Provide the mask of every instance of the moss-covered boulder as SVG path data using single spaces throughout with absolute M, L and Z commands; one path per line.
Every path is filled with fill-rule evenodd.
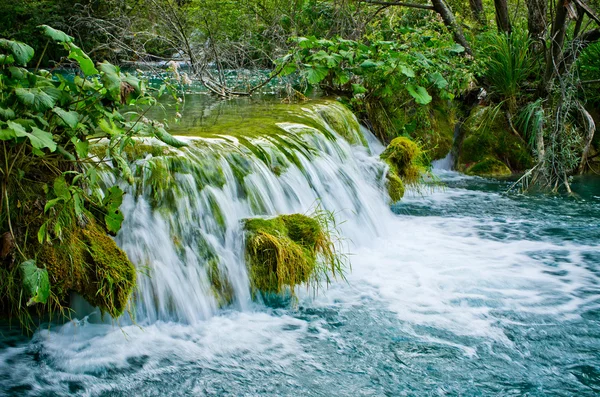
M 422 156 L 423 156 L 422 150 L 417 144 L 407 137 L 396 137 L 388 146 L 379 157 L 389 166 L 389 170 L 386 176 L 386 185 L 390 198 L 394 202 L 398 201 L 404 196 L 404 185 L 416 185 L 421 179 L 421 175 L 426 169 Z
M 529 148 L 525 141 L 510 132 L 510 127 L 503 113 L 490 107 L 475 107 L 462 127 L 462 142 L 459 153 L 459 169 L 464 171 L 477 163 L 489 158 L 498 160 L 513 171 L 523 171 L 533 166 L 533 159 Z
M 466 169 L 465 173 L 469 175 L 473 175 L 485 177 L 504 177 L 512 175 L 512 171 L 502 162 L 494 158 L 488 157 L 472 165 Z
M 75 292 L 81 295 L 91 304 L 114 318 L 119 317 L 125 310 L 131 294 L 136 284 L 136 272 L 135 268 L 126 255 L 98 224 L 92 221 L 82 228 L 75 228 L 65 233 L 62 242 L 58 241 L 51 245 L 47 243 L 43 244 L 38 255 L 38 262 L 46 267 L 49 277 L 52 291 L 58 302 L 68 302 L 69 292 Z
M 295 286 L 305 283 L 316 288 L 321 280 L 329 281 L 329 272 L 334 276 L 343 274 L 343 262 L 341 256 L 336 252 L 326 220 L 322 215 L 312 217 L 301 214 L 290 214 L 268 219 L 260 218 L 252 218 L 244 220 L 244 227 L 246 234 L 246 259 L 249 271 L 250 279 L 253 289 L 268 293 L 281 293 L 285 289 L 289 287 L 293 293 Z

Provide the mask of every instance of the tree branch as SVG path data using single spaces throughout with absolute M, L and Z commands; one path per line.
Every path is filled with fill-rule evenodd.
M 425 5 L 421 4 L 409 3 L 389 1 L 366 0 L 363 0 L 364 3 L 371 4 L 385 6 L 399 6 L 411 8 L 434 10 L 434 7 L 431 5 Z

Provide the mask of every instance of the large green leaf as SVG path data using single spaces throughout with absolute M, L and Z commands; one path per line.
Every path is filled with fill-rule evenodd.
M 72 43 L 68 43 L 69 49 L 69 54 L 68 58 L 74 60 L 79 63 L 80 68 L 83 73 L 87 76 L 98 74 L 98 70 L 95 67 L 93 62 L 88 55 L 83 52 L 80 48 Z
M 102 82 L 104 86 L 108 91 L 112 99 L 116 101 L 120 100 L 121 80 L 121 76 L 119 71 L 117 67 L 105 61 L 105 62 L 99 64 L 99 68 L 102 73 L 101 78 Z
M 8 40 L 4 39 L 0 39 L 0 47 L 12 53 L 14 59 L 18 64 L 25 65 L 33 58 L 34 54 L 33 48 L 26 44 L 21 42 Z
M 422 105 L 424 105 L 429 104 L 432 100 L 432 98 L 424 87 L 420 86 L 415 86 L 411 84 L 409 84 L 408 86 L 407 84 L 407 89 L 410 95 L 414 98 L 416 102 Z
M 38 26 L 41 30 L 43 34 L 55 41 L 62 43 L 68 43 L 73 42 L 73 37 L 72 37 L 61 31 L 53 28 L 47 25 L 41 25 L 39 26 Z
M 436 88 L 441 89 L 445 89 L 448 85 L 448 81 L 438 72 L 434 72 L 428 76 L 428 79 Z
M 312 66 L 308 68 L 306 77 L 307 77 L 308 82 L 311 84 L 317 84 L 319 83 L 328 75 L 329 69 L 325 67 L 317 66 Z
M 77 112 L 73 111 L 67 111 L 61 108 L 57 107 L 56 107 L 52 109 L 52 111 L 59 116 L 66 125 L 73 129 L 77 126 L 79 119 L 79 115 Z
M 37 111 L 43 112 L 51 108 L 55 105 L 56 99 L 45 90 L 38 88 L 17 88 L 15 91 L 16 96 L 21 103 L 32 108 Z
M 11 120 L 15 118 L 16 117 L 15 113 L 12 109 L 8 108 L 4 108 L 0 107 L 0 119 L 5 120 Z
M 50 284 L 47 270 L 38 268 L 35 263 L 35 260 L 31 259 L 20 264 L 20 270 L 24 289 L 30 298 L 27 304 L 29 306 L 36 303 L 46 303 L 50 295 Z
M 54 152 L 57 146 L 55 142 L 53 141 L 53 137 L 51 133 L 42 130 L 32 126 L 32 132 L 28 135 L 31 145 L 35 148 L 40 150 L 46 148 L 50 150 L 50 152 Z

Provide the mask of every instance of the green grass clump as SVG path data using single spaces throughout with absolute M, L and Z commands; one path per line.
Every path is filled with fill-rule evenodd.
M 466 174 L 470 175 L 474 175 L 486 177 L 500 177 L 513 175 L 512 174 L 511 170 L 502 162 L 492 157 L 488 157 L 472 165 L 466 170 Z
M 503 99 L 508 101 L 508 106 L 511 111 L 516 109 L 517 98 L 521 93 L 522 86 L 531 73 L 533 64 L 530 51 L 531 41 L 526 32 L 521 30 L 516 30 L 509 35 L 502 33 L 497 33 L 487 36 L 486 39 L 488 46 L 485 51 L 487 57 L 484 61 L 485 71 L 484 75 L 490 85 L 493 94 L 498 94 Z
M 331 282 L 330 276 L 343 278 L 346 266 L 345 256 L 337 251 L 334 242 L 337 237 L 333 215 L 328 212 L 319 210 L 312 216 L 300 214 L 282 215 L 271 219 L 257 218 L 244 219 L 244 227 L 246 234 L 246 258 L 253 289 L 268 293 L 282 293 L 286 288 L 290 288 L 293 295 L 295 286 L 305 283 L 316 291 L 322 281 Z

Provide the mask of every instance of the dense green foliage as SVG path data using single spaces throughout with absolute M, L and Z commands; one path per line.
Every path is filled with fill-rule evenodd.
M 63 48 L 68 57 L 79 65 L 79 73 L 72 78 L 40 69 L 28 69 L 24 67 L 34 60 L 35 51 L 28 44 L 0 39 L 0 90 L 0 123 L 2 194 L 0 209 L 0 231 L 4 233 L 2 251 L 3 294 L 1 298 L 3 311 L 20 312 L 24 302 L 44 304 L 47 312 L 67 299 L 70 288 L 55 288 L 54 283 L 66 283 L 72 287 L 77 283 L 68 280 L 75 274 L 57 276 L 56 272 L 68 264 L 69 256 L 75 266 L 93 265 L 90 269 L 97 275 L 88 279 L 98 281 L 104 302 L 96 300 L 100 307 L 116 317 L 121 313 L 134 284 L 135 273 L 125 276 L 125 286 L 119 286 L 118 268 L 132 273 L 132 266 L 110 238 L 103 244 L 98 238 L 88 238 L 87 249 L 92 256 L 74 260 L 76 248 L 87 240 L 79 235 L 119 232 L 123 217 L 119 210 L 123 193 L 118 186 L 108 187 L 104 192 L 98 172 L 108 162 L 119 177 L 132 182 L 131 170 L 121 154 L 135 143 L 135 136 L 152 136 L 172 145 L 182 145 L 165 131 L 163 124 L 143 119 L 143 110 L 157 101 L 147 90 L 145 82 L 132 75 L 121 73 L 118 67 L 106 62 L 96 64 L 73 42 L 73 38 L 46 25 L 39 27 L 50 46 L 58 45 Z M 44 252 L 61 250 L 68 245 L 72 246 L 57 263 L 42 260 Z M 18 293 L 18 279 L 22 281 L 26 294 Z M 56 257 L 57 251 L 49 255 Z

